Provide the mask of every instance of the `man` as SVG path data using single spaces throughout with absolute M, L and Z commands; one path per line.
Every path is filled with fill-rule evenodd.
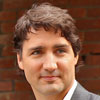
M 44 4 L 36 5 L 34 4 L 31 9 L 26 12 L 18 21 L 15 27 L 14 42 L 15 49 L 17 53 L 17 56 L 19 68 L 23 70 L 25 74 L 27 80 L 31 86 L 36 98 L 36 100 L 100 100 L 100 97 L 85 90 L 75 79 L 75 69 L 78 65 L 78 61 L 79 55 L 81 48 L 81 44 L 76 30 L 77 30 L 73 19 L 68 13 L 66 10 L 53 6 L 52 5 L 47 3 L 42 3 Z

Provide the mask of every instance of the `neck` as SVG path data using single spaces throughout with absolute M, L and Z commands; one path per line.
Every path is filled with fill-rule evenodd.
M 36 100 L 63 100 L 63 99 L 65 95 L 60 93 L 56 95 L 39 95 L 37 96 L 36 94 Z

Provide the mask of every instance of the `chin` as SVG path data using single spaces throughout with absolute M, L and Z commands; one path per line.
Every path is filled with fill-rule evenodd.
M 50 85 L 46 85 L 40 88 L 39 89 L 40 92 L 45 95 L 53 95 L 58 94 L 64 90 L 64 85 L 62 84 L 48 84 Z

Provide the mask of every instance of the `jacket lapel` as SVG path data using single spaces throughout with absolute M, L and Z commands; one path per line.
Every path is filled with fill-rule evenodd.
M 78 83 L 78 84 L 75 90 L 73 95 L 72 96 L 71 100 L 89 100 L 89 92 L 85 89 Z

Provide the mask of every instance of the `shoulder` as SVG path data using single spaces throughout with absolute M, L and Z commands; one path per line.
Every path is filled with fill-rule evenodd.
M 84 88 L 78 83 L 78 84 L 75 90 L 71 100 L 100 100 L 100 96 L 92 93 L 88 91 Z
M 92 93 L 91 92 L 87 92 L 89 93 L 89 100 L 100 100 L 100 96 Z

